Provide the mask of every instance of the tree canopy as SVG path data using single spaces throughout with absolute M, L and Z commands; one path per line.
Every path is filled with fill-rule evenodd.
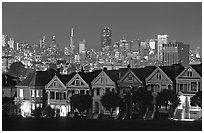
M 20 77 L 22 74 L 23 76 L 26 70 L 25 66 L 20 62 L 15 62 L 10 65 L 10 69 L 8 73 L 10 73 L 8 74 L 16 77 Z
M 171 114 L 174 112 L 175 108 L 179 105 L 180 101 L 179 97 L 176 94 L 173 90 L 169 90 L 165 89 L 163 90 L 160 92 L 159 92 L 157 97 L 156 98 L 156 104 L 157 108 L 160 108 L 162 106 L 166 106 L 166 110 L 167 108 Z
M 197 106 L 202 107 L 202 91 L 199 91 L 195 94 L 197 95 L 194 95 L 191 99 L 191 105 L 194 106 L 199 105 Z
M 86 94 L 87 95 L 81 94 L 76 94 L 70 97 L 70 102 L 73 107 L 77 109 L 80 113 L 80 114 L 86 110 L 90 109 L 92 106 L 92 101 L 93 101 L 91 96 Z
M 139 112 L 141 118 L 145 113 L 147 108 L 153 105 L 153 96 L 151 92 L 146 90 L 146 88 L 144 87 L 140 87 L 138 90 L 133 92 L 132 95 L 132 102 L 135 104 L 139 105 Z
M 123 102 L 122 103 L 122 98 L 119 97 L 117 93 L 111 92 L 107 92 L 109 93 L 106 93 L 102 96 L 101 101 L 103 106 L 108 110 L 109 110 L 109 111 L 111 115 L 111 118 L 114 111 L 116 108 L 121 106 Z

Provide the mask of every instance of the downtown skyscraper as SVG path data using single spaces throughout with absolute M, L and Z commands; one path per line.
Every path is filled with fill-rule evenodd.
M 109 50 L 109 49 L 111 45 L 111 31 L 109 27 L 106 27 L 102 29 L 101 38 L 101 49 L 102 51 Z

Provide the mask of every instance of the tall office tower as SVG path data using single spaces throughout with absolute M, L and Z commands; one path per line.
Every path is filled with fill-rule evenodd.
M 54 35 L 53 37 L 52 35 L 52 41 L 50 46 L 53 48 L 54 46 L 56 49 L 57 45 L 56 40 Z
M 84 40 L 82 41 L 80 41 L 79 44 L 79 53 L 81 53 L 85 51 L 85 49 L 86 41 Z
M 9 35 L 2 35 L 2 46 L 4 47 L 8 45 L 8 39 L 9 41 L 8 36 Z
M 70 37 L 70 49 L 71 53 L 74 53 L 75 46 L 74 43 L 74 29 L 72 27 Z
M 163 44 L 163 65 L 165 66 L 169 66 L 173 64 L 183 63 L 181 64 L 184 66 L 188 66 L 189 64 L 189 46 L 188 44 L 184 44 L 181 42 L 175 42 L 177 43 L 173 43 Z
M 14 49 L 14 45 L 15 43 L 14 38 L 10 38 L 8 42 L 8 44 L 10 48 Z
M 101 49 L 102 51 L 109 50 L 109 49 L 111 46 L 111 31 L 109 27 L 104 27 L 106 28 L 102 29 L 101 40 Z
M 158 61 L 162 61 L 163 59 L 162 51 L 163 49 L 163 44 L 167 44 L 168 42 L 168 35 L 158 35 L 157 38 L 158 43 L 157 50 Z
M 138 39 L 136 39 L 130 42 L 130 51 L 133 52 L 139 52 L 140 46 L 140 40 Z
M 45 40 L 45 36 L 43 36 L 43 37 L 40 41 L 40 48 L 45 48 L 46 46 Z

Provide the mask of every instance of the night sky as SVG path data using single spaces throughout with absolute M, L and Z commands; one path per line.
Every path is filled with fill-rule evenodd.
M 24 3 L 2 3 L 2 33 L 14 38 L 19 42 L 25 41 L 29 43 L 38 43 L 44 34 L 46 37 L 46 41 L 50 42 L 53 35 L 55 35 L 57 43 L 62 47 L 66 46 L 70 44 L 70 33 L 72 26 L 75 31 L 75 44 L 84 39 L 87 41 L 87 47 L 90 48 L 99 49 L 101 45 L 101 31 L 103 27 L 107 26 L 111 28 L 112 32 L 112 42 L 119 41 L 124 36 L 129 41 L 139 38 L 141 40 L 156 38 L 158 34 L 169 34 L 169 40 L 174 40 L 183 42 L 189 44 L 194 50 L 197 46 L 201 47 L 202 43 L 202 3 L 184 3 L 186 2 L 178 3 L 160 3 L 156 2 L 152 3 L 148 2 L 142 3 L 137 2 L 129 3 L 131 2 L 103 3 L 98 2 L 94 3 L 87 2 L 83 3 L 81 2 L 73 3 L 69 2 L 63 3 L 36 3 L 32 2 Z

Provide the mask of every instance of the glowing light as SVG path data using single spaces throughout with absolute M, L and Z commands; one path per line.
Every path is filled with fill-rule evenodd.
M 25 117 L 31 116 L 31 105 L 30 101 L 26 101 L 22 103 L 21 108 L 21 114 L 24 118 Z
M 67 115 L 67 108 L 65 106 L 61 106 L 60 111 L 60 116 L 66 117 Z

